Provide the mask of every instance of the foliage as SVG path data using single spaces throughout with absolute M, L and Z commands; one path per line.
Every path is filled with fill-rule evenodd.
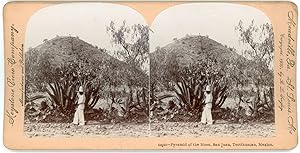
M 126 26 L 124 21 L 124 25 L 118 30 L 112 22 L 108 28 L 108 33 L 112 34 L 112 43 L 123 48 L 116 52 L 117 59 L 105 53 L 105 50 L 91 45 L 84 42 L 77 37 L 68 36 L 64 37 L 58 36 L 50 40 L 45 40 L 44 43 L 34 48 L 30 48 L 26 53 L 26 94 L 39 92 L 48 94 L 50 103 L 53 107 L 52 112 L 56 111 L 63 116 L 70 118 L 75 110 L 77 98 L 76 92 L 80 86 L 83 86 L 86 98 L 85 104 L 86 112 L 90 112 L 96 105 L 100 98 L 104 98 L 104 96 L 108 96 L 111 101 L 110 112 L 104 113 L 108 119 L 113 110 L 113 105 L 120 105 L 126 117 L 132 116 L 139 113 L 143 116 L 148 116 L 148 85 L 147 67 L 149 46 L 148 41 L 148 27 L 141 25 Z M 27 101 L 28 105 L 33 101 Z M 126 37 L 130 35 L 130 39 Z
M 157 94 L 163 91 L 171 91 L 175 93 L 174 95 L 183 106 L 184 111 L 191 116 L 200 116 L 204 97 L 202 91 L 207 84 L 212 85 L 213 103 L 213 115 L 218 118 L 218 115 L 225 112 L 236 115 L 221 115 L 219 117 L 238 118 L 243 118 L 240 113 L 243 109 L 241 108 L 241 103 L 248 104 L 251 111 L 250 119 L 261 119 L 261 115 L 267 112 L 274 112 L 273 89 L 273 70 L 274 38 L 272 26 L 268 23 L 264 24 L 259 27 L 255 26 L 253 21 L 249 27 L 245 28 L 241 21 L 236 28 L 239 34 L 241 42 L 250 46 L 243 54 L 243 56 L 239 55 L 237 50 L 220 44 L 206 37 L 200 36 L 188 36 L 180 39 L 176 39 L 173 43 L 164 47 L 158 47 L 155 52 L 151 54 L 150 59 L 151 78 L 150 85 L 151 99 L 150 104 L 157 104 L 156 100 Z M 238 101 L 236 112 L 230 109 L 226 110 L 222 107 L 228 96 L 233 97 L 237 97 Z M 162 108 L 161 112 L 167 111 Z
M 47 104 L 47 99 L 45 99 L 46 97 L 38 95 L 31 98 L 26 98 L 25 109 L 25 122 L 61 122 L 70 121 L 71 119 L 70 117 L 66 116 L 60 112 L 55 109 L 54 108 L 53 106 L 49 106 L 48 102 Z M 42 99 L 40 105 L 39 105 L 33 101 L 37 100 L 38 99 Z
M 61 82 L 55 81 L 53 82 L 55 83 L 49 83 L 50 90 L 46 90 L 46 91 L 50 97 L 51 101 L 54 105 L 57 110 L 65 115 L 70 116 L 74 113 L 76 105 L 75 103 L 76 95 L 76 84 L 75 84 L 70 81 L 68 81 L 67 79 Z
M 119 28 L 116 27 L 114 22 L 112 20 L 107 28 L 107 32 L 111 35 L 112 39 L 112 43 L 122 48 L 122 50 L 117 50 L 116 55 L 133 68 L 138 68 L 142 66 L 148 60 L 149 44 L 149 30 L 148 26 L 143 25 L 139 24 L 135 24 L 131 26 L 128 26 L 124 20 L 123 23 Z
M 158 102 L 154 101 L 157 100 L 155 93 L 160 90 L 168 90 L 174 92 L 175 96 L 182 105 L 183 112 L 181 112 L 181 109 L 179 114 L 186 114 L 183 116 L 189 116 L 195 120 L 197 120 L 201 113 L 203 105 L 204 95 L 203 91 L 207 85 L 212 85 L 213 103 L 213 109 L 220 108 L 224 103 L 227 97 L 228 83 L 225 77 L 225 68 L 218 65 L 216 60 L 212 60 L 212 57 L 207 58 L 208 60 L 197 60 L 192 63 L 185 65 L 181 64 L 177 55 L 173 54 L 164 57 L 159 54 L 165 51 L 159 50 L 157 56 L 153 55 L 151 57 L 151 93 L 152 91 L 150 104 L 152 105 Z
M 84 43 L 80 39 L 69 36 L 70 37 L 61 37 L 55 38 L 46 42 L 39 47 L 29 50 L 26 54 L 26 93 L 37 91 L 46 92 L 49 96 L 50 100 L 57 111 L 69 117 L 74 113 L 76 105 L 76 92 L 81 84 L 85 88 L 86 100 L 85 104 L 87 109 L 91 109 L 95 106 L 101 95 L 100 91 L 104 86 L 104 84 L 100 84 L 104 78 L 102 74 L 104 74 L 103 67 L 98 67 L 104 62 L 98 58 L 100 53 L 107 57 L 102 49 L 102 53 L 89 44 Z
M 122 72 L 123 80 L 129 91 L 126 91 L 128 97 L 124 100 L 115 101 L 112 93 L 111 95 L 113 101 L 118 103 L 122 109 L 124 113 L 124 118 L 131 118 L 132 114 L 135 114 L 140 112 L 147 117 L 148 115 L 148 95 L 146 92 L 148 89 L 148 77 L 147 72 L 149 45 L 149 30 L 148 26 L 143 25 L 139 24 L 135 24 L 131 26 L 128 26 L 125 21 L 120 27 L 116 27 L 114 22 L 111 22 L 107 28 L 107 32 L 111 35 L 111 41 L 115 46 L 121 48 L 115 52 L 115 56 L 121 60 L 127 65 L 126 70 Z M 115 87 L 114 85 L 111 86 Z
M 273 27 L 268 23 L 263 24 L 259 26 L 255 26 L 254 19 L 248 27 L 246 27 L 241 20 L 236 27 L 236 31 L 238 32 L 240 41 L 250 48 L 244 51 L 244 56 L 248 57 L 249 59 L 247 71 L 243 72 L 247 79 L 250 84 L 254 85 L 254 90 L 252 91 L 255 97 L 251 102 L 252 104 L 253 115 L 256 119 L 261 111 L 265 113 L 268 112 L 274 112 L 274 102 L 273 98 L 274 94 L 273 95 L 274 85 L 273 63 L 274 55 L 274 38 Z M 242 87 L 246 86 L 242 84 Z

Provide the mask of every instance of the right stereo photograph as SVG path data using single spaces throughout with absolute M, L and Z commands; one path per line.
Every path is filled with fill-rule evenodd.
M 174 6 L 163 11 L 153 20 L 150 30 L 150 124 L 152 137 L 242 137 L 272 137 L 276 136 L 275 127 L 274 94 L 274 71 L 273 67 L 274 51 L 274 36 L 272 24 L 266 15 L 261 11 L 255 8 L 243 5 L 235 4 L 211 3 L 193 3 Z

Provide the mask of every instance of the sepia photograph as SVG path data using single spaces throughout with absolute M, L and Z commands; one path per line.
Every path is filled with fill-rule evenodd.
M 151 137 L 186 137 L 190 138 L 197 137 L 275 137 L 274 82 L 274 36 L 272 24 L 265 14 L 255 8 L 243 5 L 219 3 L 190 3 L 171 7 L 161 12 L 152 22 L 150 36 L 150 117 Z
M 235 1 L 229 2 L 204 1 L 124 1 L 93 2 L 81 1 L 60 2 L 56 1 L 42 2 L 9 2 L 3 6 L 4 69 L 3 146 L 10 150 L 63 150 L 67 149 L 78 150 L 176 150 L 287 150 L 297 147 L 298 133 L 296 73 L 297 62 L 298 7 L 294 2 L 256 1 Z
M 153 21 L 151 25 L 147 25 L 145 19 L 136 10 L 120 5 L 105 3 L 72 3 L 55 5 L 41 9 L 30 18 L 26 32 L 25 55 L 25 80 L 26 92 L 24 132 L 27 137 L 60 137 L 83 136 L 110 137 L 275 137 L 274 84 L 274 34 L 271 22 L 262 12 L 252 7 L 235 4 L 211 3 L 191 3 L 174 6 L 162 11 Z
M 36 12 L 30 19 L 27 26 L 25 48 L 25 73 L 26 93 L 24 127 L 24 132 L 27 137 L 60 137 L 83 136 L 108 137 L 147 137 L 149 133 L 149 35 L 149 29 L 143 17 L 136 11 L 126 6 L 106 3 L 66 3 L 46 7 Z

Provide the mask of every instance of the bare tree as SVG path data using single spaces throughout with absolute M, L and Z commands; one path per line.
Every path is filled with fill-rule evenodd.
M 244 56 L 250 60 L 248 67 L 248 71 L 244 72 L 244 73 L 248 78 L 251 83 L 255 86 L 255 91 L 256 95 L 254 100 L 252 102 L 253 108 L 253 115 L 256 116 L 259 111 L 270 112 L 274 112 L 274 102 L 273 97 L 274 89 L 273 76 L 274 78 L 273 70 L 274 48 L 274 36 L 272 24 L 266 23 L 259 26 L 255 25 L 254 21 L 253 19 L 249 26 L 245 26 L 242 21 L 239 22 L 235 29 L 238 33 L 240 42 L 241 42 L 250 48 L 244 51 Z
M 114 22 L 110 22 L 110 24 L 107 28 L 107 31 L 111 36 L 112 43 L 120 48 L 120 50 L 115 51 L 115 55 L 121 60 L 126 63 L 123 67 L 127 69 L 124 73 L 124 80 L 129 89 L 127 100 L 122 108 L 125 113 L 125 117 L 128 117 L 133 109 L 144 112 L 144 115 L 148 116 L 148 94 L 146 93 L 148 86 L 148 80 L 149 80 L 145 66 L 148 62 L 149 50 L 149 30 L 148 26 L 143 25 L 139 24 L 135 24 L 129 27 L 124 20 L 123 23 L 120 27 L 116 27 Z

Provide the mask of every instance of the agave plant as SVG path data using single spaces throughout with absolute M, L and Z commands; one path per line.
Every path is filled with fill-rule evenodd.
M 76 94 L 77 84 L 72 82 L 71 81 L 67 79 L 64 79 L 60 81 L 55 81 L 52 83 L 48 83 L 49 89 L 48 87 L 46 91 L 49 96 L 51 101 L 58 111 L 67 116 L 72 116 L 70 115 L 74 112 L 76 105 L 75 101 L 77 97 L 76 98 Z
M 85 109 L 89 110 L 94 108 L 98 101 L 101 97 L 100 92 L 99 94 L 101 87 L 102 86 L 97 85 L 93 85 L 93 83 L 92 82 L 89 82 L 85 83 L 84 87 L 86 100 L 85 101 Z
M 135 94 L 131 89 L 125 101 L 119 101 L 119 106 L 120 104 L 121 108 L 125 115 L 124 116 L 125 118 L 129 118 L 131 115 L 135 115 L 147 117 L 149 116 L 149 102 L 148 104 L 149 99 L 146 88 L 142 88 L 140 89 L 136 89 L 135 92 Z
M 182 77 L 181 78 L 178 82 L 176 82 L 175 90 L 174 90 L 176 94 L 180 100 L 185 106 L 186 110 L 190 113 L 195 115 L 199 115 L 203 106 L 204 96 L 204 92 L 202 91 L 206 86 L 209 82 L 211 82 L 212 88 L 212 93 L 213 97 L 212 104 L 212 108 L 213 110 L 221 108 L 225 102 L 227 95 L 228 86 L 225 84 L 226 85 L 221 85 L 219 81 L 215 80 L 204 75 L 192 75 L 193 77 L 186 78 Z
M 192 112 L 197 109 L 197 110 L 201 110 L 200 109 L 202 105 L 203 95 L 202 90 L 204 86 L 204 84 L 202 83 L 197 83 L 194 78 L 189 81 L 184 80 L 184 78 L 182 78 L 180 82 L 176 82 L 176 87 L 174 91 L 178 97 L 185 106 L 188 112 Z M 196 111 L 197 114 L 199 111 Z

